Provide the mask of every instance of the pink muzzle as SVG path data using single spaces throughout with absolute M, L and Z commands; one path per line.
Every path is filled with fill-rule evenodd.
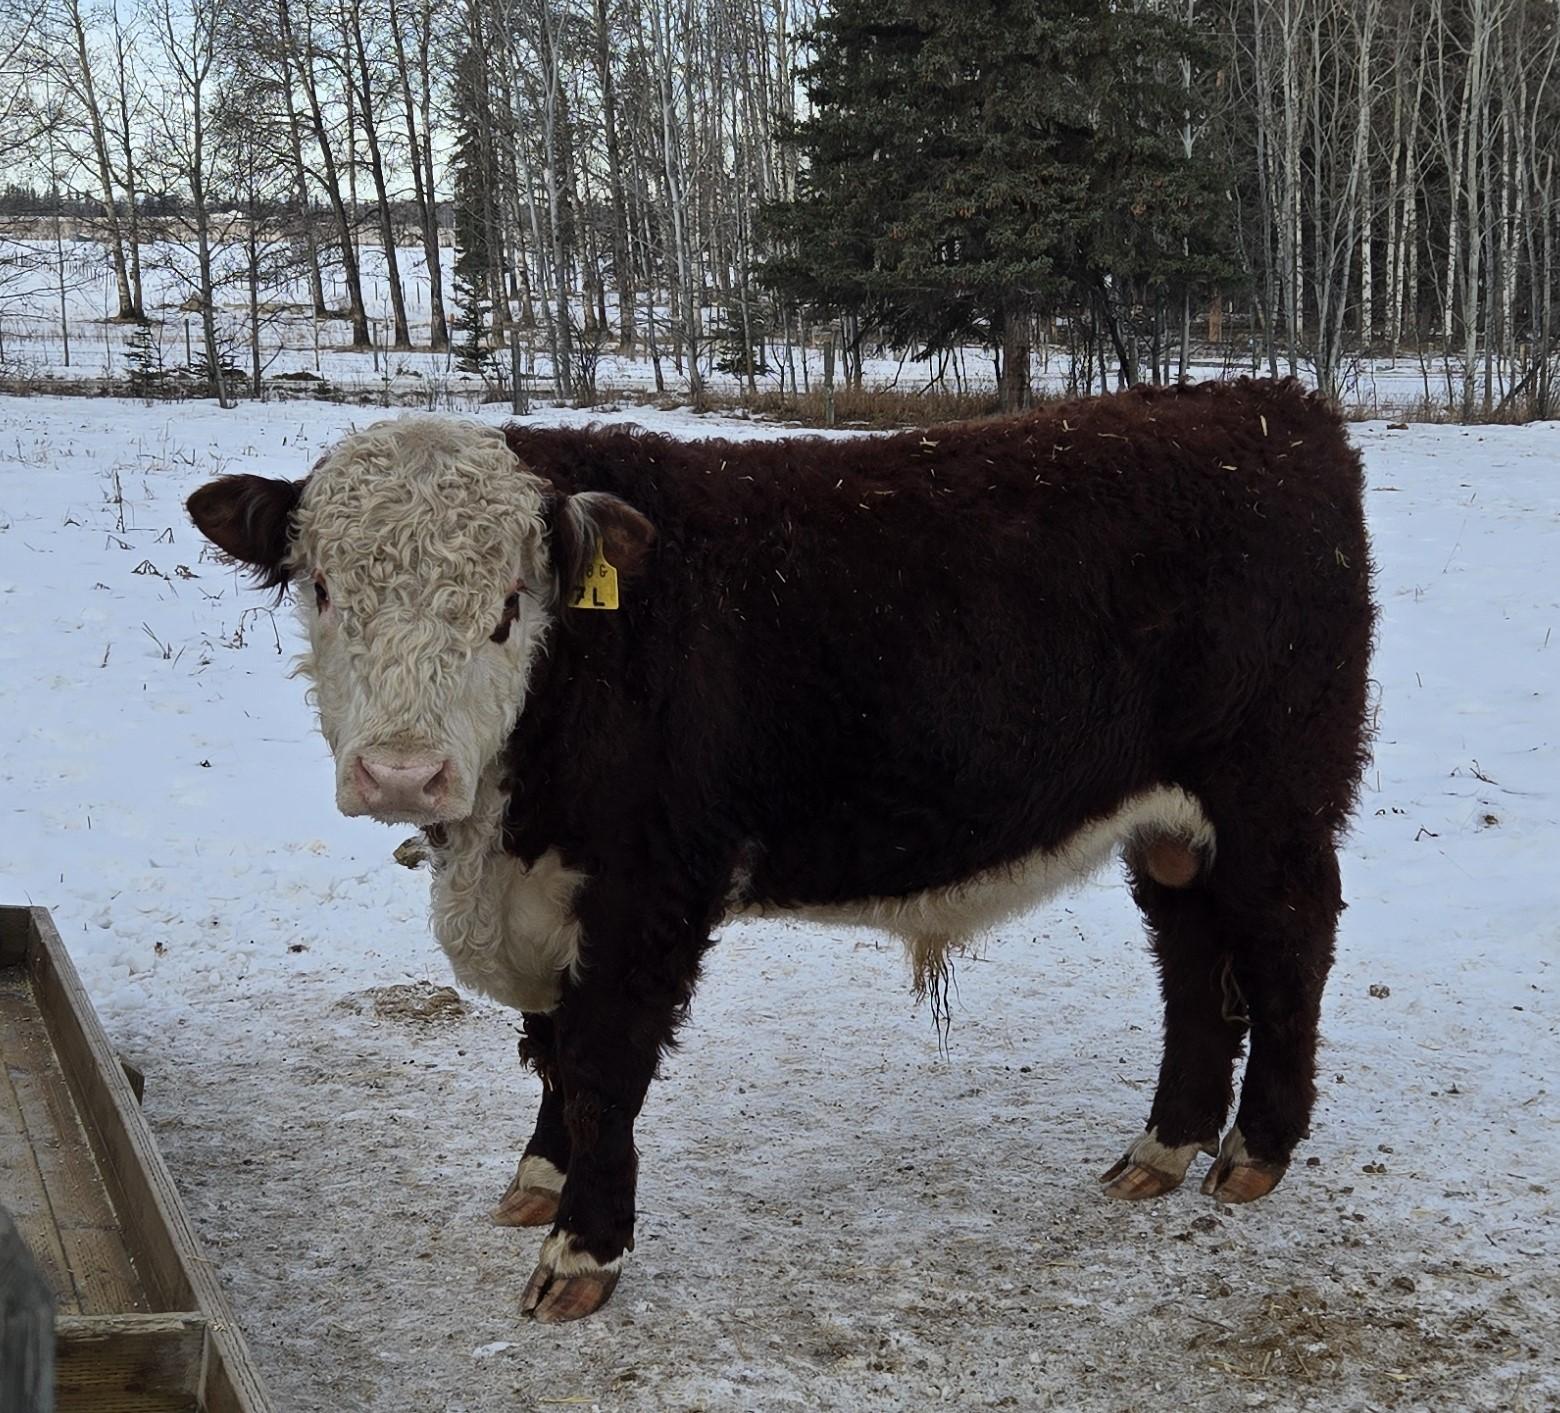
M 403 811 L 411 813 L 434 813 L 441 807 L 448 796 L 451 773 L 448 759 L 363 756 L 357 757 L 353 772 L 353 784 L 364 805 L 374 812 Z

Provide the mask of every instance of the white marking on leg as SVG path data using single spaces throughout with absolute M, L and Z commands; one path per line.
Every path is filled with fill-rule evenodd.
M 1231 1166 L 1248 1165 L 1255 1162 L 1248 1150 L 1239 1126 L 1235 1124 L 1224 1136 L 1219 1149 L 1218 1160 Z
M 1159 1142 L 1156 1128 L 1151 1127 L 1129 1146 L 1126 1156 L 1130 1163 L 1172 1177 L 1177 1183 L 1182 1180 L 1196 1154 L 1203 1149 L 1203 1143 L 1195 1142 L 1172 1147 Z
M 532 1190 L 553 1193 L 561 1193 L 565 1180 L 565 1174 L 546 1158 L 538 1155 L 530 1155 L 523 1158 L 518 1167 L 515 1180 L 515 1190 L 520 1191 Z
M 556 1230 L 545 1239 L 539 1255 L 539 1265 L 546 1267 L 555 1275 L 563 1277 L 590 1276 L 606 1277 L 621 1272 L 624 1260 L 622 1255 L 607 1263 L 602 1263 L 573 1245 L 575 1238 L 568 1231 Z

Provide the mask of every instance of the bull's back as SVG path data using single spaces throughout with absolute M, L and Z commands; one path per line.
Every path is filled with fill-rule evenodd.
M 1104 746 L 1126 788 L 1175 752 L 1231 736 L 1266 698 L 1335 672 L 1362 684 L 1372 622 L 1359 462 L 1333 412 L 1292 385 L 1256 383 L 1100 398 L 1007 421 L 965 424 L 876 440 L 780 443 L 737 501 L 729 526 L 710 524 L 686 557 L 703 560 L 700 619 L 726 619 L 754 684 L 788 699 L 786 718 L 800 735 L 827 733 L 865 751 L 885 748 L 959 763 L 966 774 L 981 774 L 983 747 L 997 776 L 1045 768 L 1083 752 L 1097 763 Z M 981 780 L 999 812 L 1009 808 L 1001 779 Z

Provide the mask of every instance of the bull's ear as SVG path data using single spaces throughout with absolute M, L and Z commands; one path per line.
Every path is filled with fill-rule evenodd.
M 187 500 L 187 512 L 201 533 L 228 556 L 252 567 L 259 586 L 280 588 L 287 580 L 285 565 L 288 553 L 291 516 L 301 497 L 302 483 L 247 475 L 229 475 L 198 488 Z
M 595 559 L 597 548 L 622 577 L 638 572 L 656 539 L 656 529 L 646 517 L 618 497 L 602 492 L 583 492 L 566 497 L 554 518 L 552 553 L 561 593 L 566 593 L 583 582 L 585 571 Z

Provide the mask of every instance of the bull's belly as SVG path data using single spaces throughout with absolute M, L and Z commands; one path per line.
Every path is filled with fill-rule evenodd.
M 1177 787 L 1159 787 L 1128 799 L 1111 814 L 1089 822 L 1058 845 L 952 883 L 920 890 L 824 902 L 777 901 L 755 896 L 747 870 L 739 867 L 731 878 L 726 903 L 727 918 L 789 915 L 833 927 L 866 927 L 890 933 L 906 942 L 918 985 L 940 966 L 945 953 L 1095 873 L 1128 840 L 1174 840 L 1205 860 L 1214 848 L 1214 829 L 1197 798 Z M 546 1012 L 558 1004 L 564 978 L 580 963 L 581 930 L 572 905 L 586 877 L 550 850 L 528 866 L 501 849 L 496 815 L 490 822 L 467 821 L 450 829 L 435 870 L 432 899 L 433 929 L 460 983 L 520 1010 Z
M 1009 863 L 981 871 L 954 883 L 886 896 L 868 895 L 839 902 L 775 901 L 751 895 L 751 881 L 739 869 L 728 897 L 728 917 L 788 916 L 832 926 L 867 927 L 903 938 L 920 968 L 922 958 L 975 939 L 1011 917 L 1030 910 L 1057 893 L 1090 877 L 1106 864 L 1123 844 L 1135 838 L 1176 840 L 1204 858 L 1212 854 L 1215 832 L 1198 799 L 1179 787 L 1159 787 L 1127 799 L 1115 812 L 1086 824 L 1055 848 L 1037 851 Z

